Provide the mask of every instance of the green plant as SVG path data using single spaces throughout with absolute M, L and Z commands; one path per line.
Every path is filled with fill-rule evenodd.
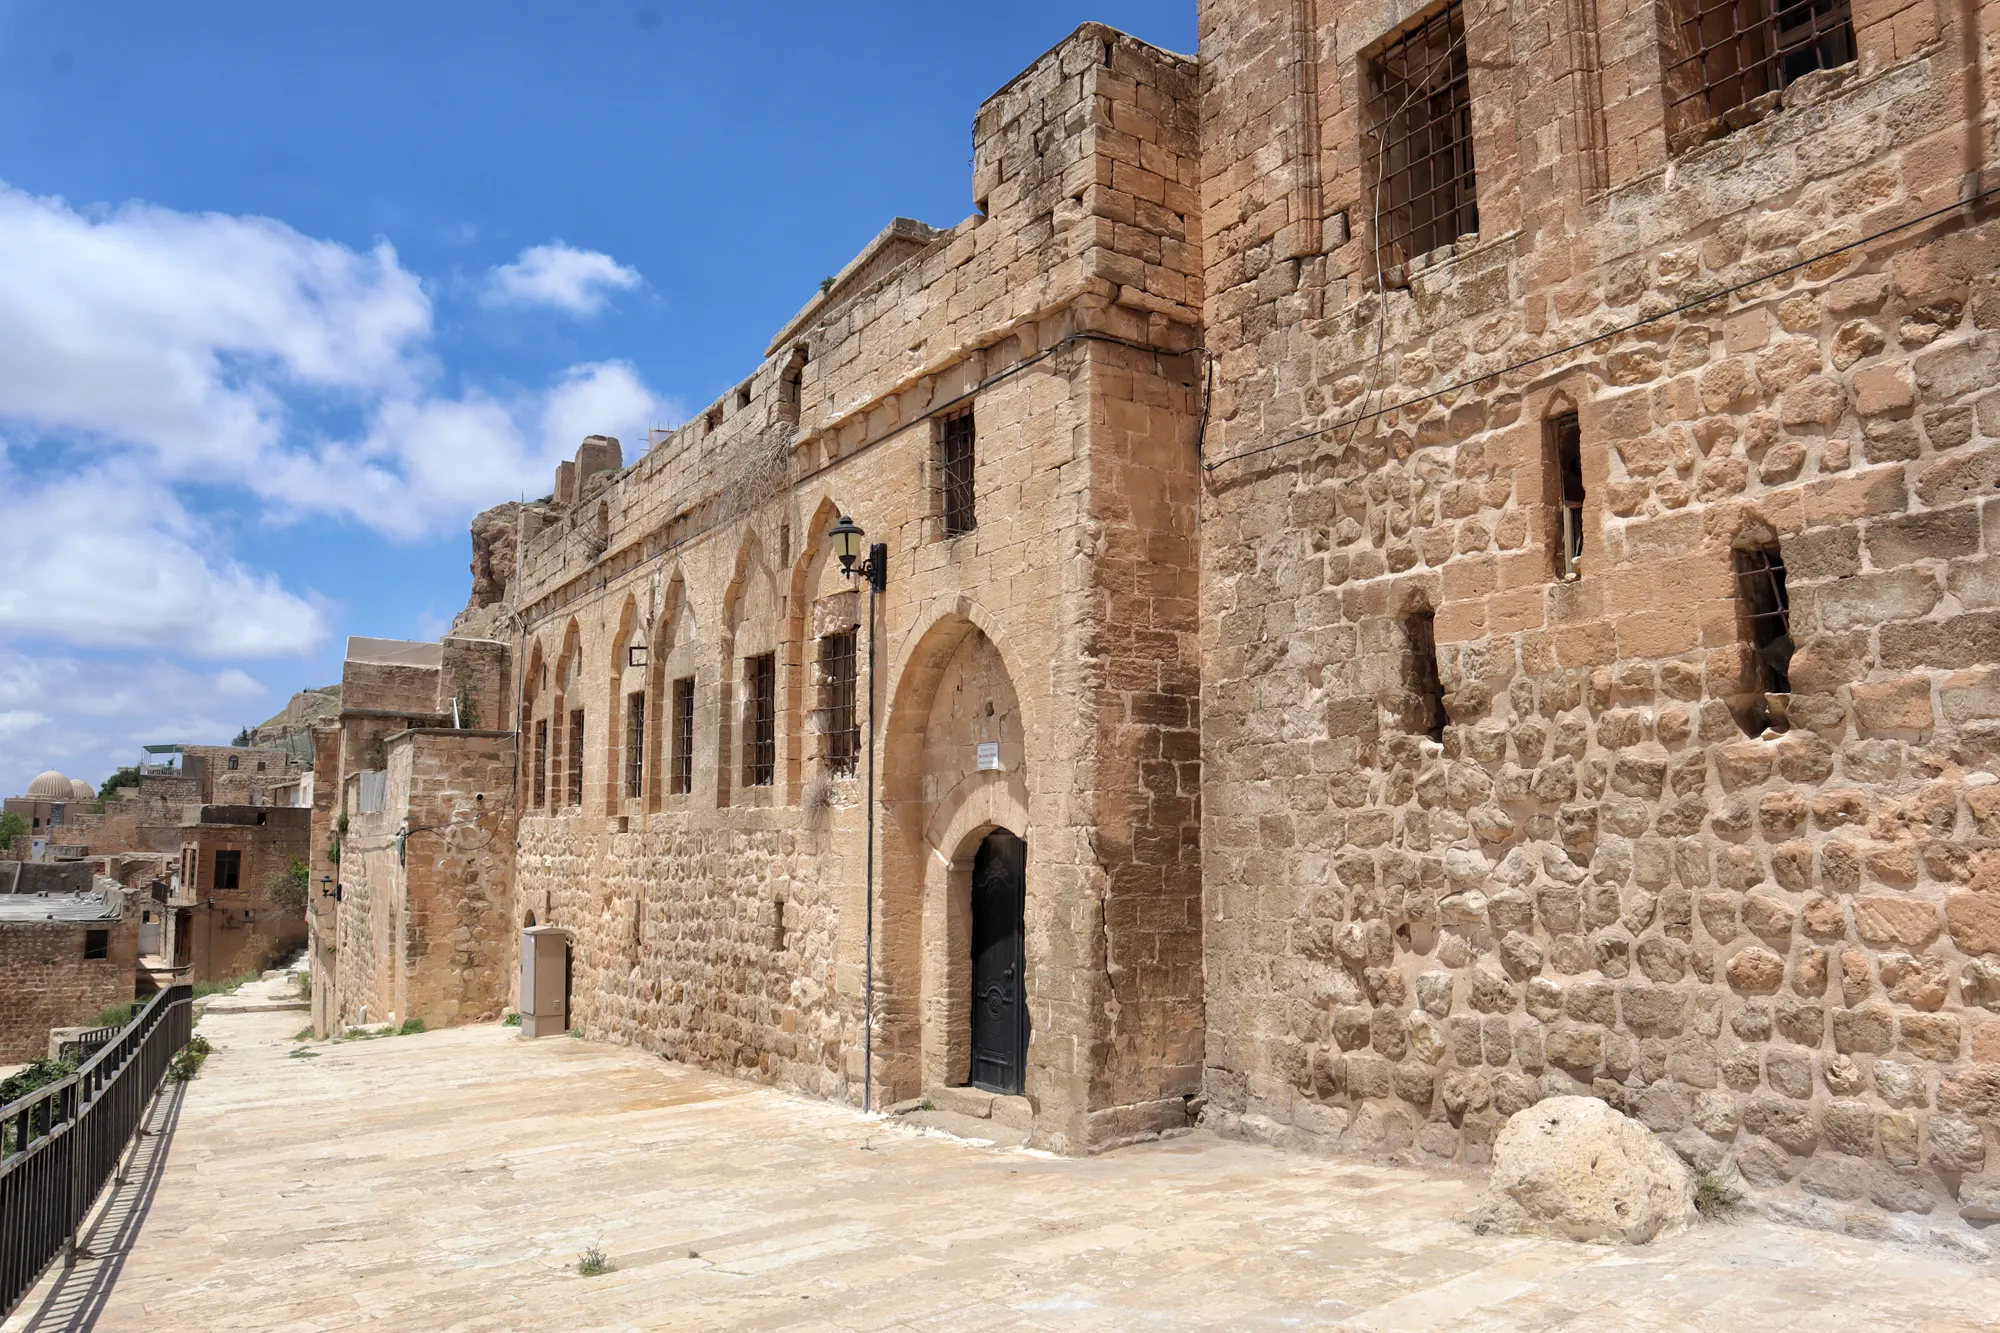
M 10 846 L 14 837 L 27 835 L 31 830 L 27 819 L 16 812 L 0 813 L 0 850 Z
M 197 999 L 216 994 L 231 993 L 249 982 L 257 980 L 259 974 L 255 972 L 247 972 L 234 977 L 195 983 L 192 996 Z
M 914 1109 L 919 1112 L 932 1112 L 936 1110 L 935 1105 L 931 1099 L 925 1098 L 919 1102 Z
M 413 1035 L 422 1033 L 426 1031 L 426 1025 L 422 1017 L 412 1016 L 405 1020 L 397 1031 L 397 1035 Z
M 168 1078 L 177 1082 L 186 1082 L 196 1077 L 213 1047 L 206 1038 L 197 1034 L 190 1040 L 174 1058 L 168 1072 Z
M 5 1104 L 47 1085 L 56 1082 L 74 1072 L 76 1067 L 72 1061 L 44 1056 L 31 1062 L 4 1080 L 0 1080 L 0 1106 Z
M 584 1035 L 583 1028 L 579 1025 L 572 1025 L 568 1030 L 568 1034 L 571 1038 L 578 1039 L 582 1039 Z
M 248 748 L 252 742 L 252 736 L 251 729 L 246 725 L 240 729 L 238 734 L 231 742 L 231 746 L 235 748 Z
M 1694 1202 L 1699 1213 L 1708 1221 L 1728 1221 L 1743 1211 L 1744 1193 L 1738 1186 L 1735 1170 L 1723 1165 L 1694 1172 Z
M 831 275 L 822 279 L 819 285 L 819 290 L 821 294 L 825 294 L 834 286 L 835 280 Z
M 465 729 L 476 729 L 479 725 L 479 716 L 476 704 L 467 686 L 461 683 L 452 698 L 458 726 Z
M 290 1058 L 318 1058 L 320 1053 L 302 1048 L 292 1050 L 289 1054 Z
M 136 788 L 142 785 L 139 769 L 135 766 L 126 766 L 118 769 L 106 779 L 99 789 L 99 801 L 108 801 L 116 790 L 126 787 Z
M 313 988 L 311 971 L 309 967 L 296 973 L 297 988 L 299 997 L 308 1001 L 312 998 Z
M 303 913 L 309 897 L 310 873 L 307 861 L 293 856 L 284 868 L 273 875 L 267 888 L 267 893 L 272 904 L 280 910 L 289 913 Z
M 314 1030 L 312 1026 L 308 1025 L 295 1034 L 292 1040 L 295 1042 L 301 1042 L 313 1039 L 314 1034 Z
M 517 1012 L 510 1012 L 502 1018 L 502 1025 L 509 1027 L 520 1027 L 522 1023 L 521 1015 Z
M 581 1253 L 576 1271 L 582 1276 L 591 1277 L 613 1272 L 616 1267 L 598 1245 L 593 1245 Z
M 91 1027 L 121 1027 L 129 1021 L 137 1006 L 135 1002 L 127 1002 L 103 1009 L 92 1018 L 87 1025 Z
M 334 821 L 326 852 L 326 858 L 331 865 L 338 866 L 340 862 L 343 840 L 349 826 L 349 818 L 344 809 Z

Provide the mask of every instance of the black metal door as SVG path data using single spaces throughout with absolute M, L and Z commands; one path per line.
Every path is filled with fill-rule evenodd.
M 1024 908 L 1025 893 L 1025 842 L 1007 830 L 995 830 L 984 839 L 975 856 L 971 889 L 972 1006 L 971 1025 L 971 1083 L 988 1090 L 1008 1094 L 1021 1094 L 1029 1029 L 1025 995 Z

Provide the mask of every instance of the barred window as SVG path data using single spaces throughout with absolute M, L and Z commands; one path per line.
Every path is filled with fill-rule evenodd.
M 970 533 L 976 526 L 974 491 L 975 447 L 976 431 L 974 413 L 968 409 L 945 418 L 941 423 L 939 439 L 939 471 L 944 534 L 949 537 Z
M 1814 70 L 1833 68 L 1856 60 L 1857 52 L 1848 0 L 1674 0 L 1671 20 L 1665 27 L 1664 83 L 1668 100 L 1668 127 L 1679 148 L 1701 140 L 1712 123 L 1735 108 L 1783 88 Z
M 549 725 L 546 719 L 536 722 L 535 752 L 532 757 L 533 771 L 532 775 L 533 803 L 536 807 L 546 806 L 549 757 Z
M 583 791 L 584 739 L 584 712 L 580 709 L 570 711 L 567 780 L 567 803 L 572 806 L 581 806 Z
M 1556 513 L 1555 550 L 1555 574 L 1564 581 L 1580 578 L 1583 549 L 1583 508 L 1585 496 L 1581 468 L 1579 419 L 1576 413 L 1565 413 L 1549 420 L 1547 426 L 1548 464 L 1554 484 Z
M 670 790 L 673 794 L 686 794 L 692 791 L 695 683 L 693 676 L 675 680 L 673 688 L 673 705 L 671 742 L 672 752 Z
M 819 673 L 820 713 L 825 736 L 825 752 L 828 769 L 832 773 L 846 775 L 855 772 L 860 742 L 858 721 L 856 660 L 857 630 L 851 629 L 821 637 L 819 651 Z
M 1778 549 L 1768 546 L 1736 551 L 1735 560 L 1739 596 L 1751 640 L 1759 687 L 1766 693 L 1789 693 L 1789 665 L 1794 649 L 1789 630 L 1789 605 L 1784 566 Z
M 1378 261 L 1384 270 L 1478 232 L 1478 221 L 1468 78 L 1461 2 L 1454 0 L 1388 46 L 1369 64 L 1371 163 L 1376 208 Z
M 630 693 L 627 698 L 627 715 L 625 773 L 625 795 L 629 798 L 637 798 L 643 794 L 644 767 L 644 753 L 646 733 L 645 714 L 646 696 L 643 691 Z
M 1424 609 L 1407 616 L 1404 625 L 1409 662 L 1408 687 L 1414 703 L 1412 730 L 1422 732 L 1434 740 L 1442 741 L 1446 720 L 1440 677 L 1436 661 L 1434 611 Z
M 775 709 L 776 689 L 775 654 L 767 653 L 745 660 L 744 781 L 747 786 L 770 786 L 775 780 Z

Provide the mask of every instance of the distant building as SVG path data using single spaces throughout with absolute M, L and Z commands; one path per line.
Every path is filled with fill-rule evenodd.
M 45 1053 L 51 1028 L 83 1024 L 104 1010 L 134 998 L 137 968 L 139 913 L 137 898 L 106 878 L 81 891 L 13 893 L 0 891 L 0 1006 L 0 1063 L 22 1063 Z M 17 875 L 30 867 L 7 867 Z

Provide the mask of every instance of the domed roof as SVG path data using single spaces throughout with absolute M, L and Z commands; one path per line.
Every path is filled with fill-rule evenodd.
M 97 798 L 97 794 L 94 788 L 87 782 L 81 779 L 71 779 L 70 784 L 73 799 L 80 802 L 94 802 Z
M 58 771 L 49 770 L 40 774 L 30 783 L 26 793 L 27 798 L 66 802 L 74 799 L 70 781 Z

